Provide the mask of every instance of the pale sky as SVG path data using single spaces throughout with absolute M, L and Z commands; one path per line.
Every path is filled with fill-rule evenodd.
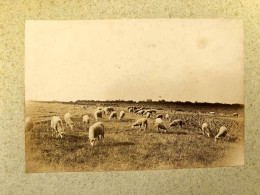
M 216 19 L 212 20 L 198 19 L 135 19 L 125 20 L 92 20 L 70 21 L 26 21 L 25 34 L 25 100 L 55 100 L 64 101 L 87 100 L 114 100 L 119 99 L 136 101 L 150 99 L 155 100 L 164 99 L 168 101 L 187 101 L 233 103 L 244 103 L 243 24 L 241 20 L 232 20 Z

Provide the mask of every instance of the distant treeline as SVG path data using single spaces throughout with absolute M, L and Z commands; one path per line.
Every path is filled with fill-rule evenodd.
M 193 105 L 205 107 L 210 106 L 214 106 L 218 107 L 219 106 L 224 107 L 222 106 L 228 107 L 230 106 L 234 108 L 244 108 L 244 105 L 242 104 L 236 104 L 218 103 L 198 102 L 193 102 L 187 101 L 183 102 L 179 101 L 168 101 L 164 100 L 154 101 L 148 100 L 150 101 L 143 101 L 123 100 L 108 100 L 104 101 L 96 100 L 78 100 L 76 101 L 63 102 L 61 101 L 36 101 L 36 102 L 55 103 L 74 104 L 84 105 L 91 104 L 119 104 L 138 105 L 150 105 L 151 103 L 154 105 L 158 104 L 159 105 L 165 105 L 184 106 Z

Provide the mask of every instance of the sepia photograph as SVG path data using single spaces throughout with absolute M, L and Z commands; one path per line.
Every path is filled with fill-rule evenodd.
M 25 156 L 27 173 L 48 172 L 112 171 L 152 170 L 190 168 L 202 168 L 244 165 L 244 63 L 243 24 L 242 20 L 226 19 L 107 19 L 105 20 L 26 20 L 25 30 Z

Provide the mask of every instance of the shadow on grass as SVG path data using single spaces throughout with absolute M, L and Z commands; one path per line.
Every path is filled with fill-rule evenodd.
M 186 135 L 189 133 L 182 131 L 175 131 L 177 132 L 173 131 L 167 131 L 166 134 L 173 134 L 182 135 Z
M 64 138 L 62 139 L 66 140 L 69 139 L 70 141 L 77 140 L 82 140 L 83 139 L 88 140 L 88 135 L 77 135 L 69 134 L 65 134 Z
M 228 137 L 226 138 L 227 142 L 237 142 L 238 138 L 236 137 Z M 222 137 L 222 139 L 223 139 L 223 138 Z
M 114 146 L 126 146 L 135 145 L 135 143 L 131 142 L 117 142 L 111 143 L 112 142 L 108 143 L 105 143 L 106 146 L 111 146 L 109 147 Z

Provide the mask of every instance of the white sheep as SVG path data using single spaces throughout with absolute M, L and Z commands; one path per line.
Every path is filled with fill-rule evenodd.
M 112 118 L 117 119 L 117 114 L 114 110 L 110 115 L 109 120 L 114 119 Z
M 156 113 L 156 111 L 154 110 L 145 110 L 143 114 L 144 114 L 150 113 L 152 116 L 152 113 Z
M 227 128 L 225 126 L 221 126 L 217 133 L 216 137 L 215 135 L 215 139 L 216 143 L 217 141 L 220 137 L 225 137 L 227 133 Z
M 83 118 L 83 125 L 85 125 L 85 124 L 89 125 L 90 119 L 91 118 L 87 115 L 84 115 Z M 84 127 L 85 126 L 83 126 L 83 127 Z
M 164 115 L 161 114 L 157 115 L 156 119 L 157 118 L 163 118 L 163 116 Z
M 94 113 L 94 119 L 95 117 L 96 121 L 100 118 L 102 118 L 102 111 L 98 110 Z
M 152 113 L 148 112 L 146 114 L 146 118 L 150 118 L 151 114 Z
M 165 119 L 169 120 L 169 117 L 170 119 L 168 112 L 165 116 Z
M 134 113 L 136 113 L 141 110 L 139 109 L 134 109 Z
M 151 113 L 152 115 L 152 113 L 156 113 L 156 110 L 152 109 L 148 111 Z
M 119 120 L 120 120 L 125 116 L 125 112 L 123 111 L 120 112 Z
M 206 134 L 209 138 L 210 136 L 210 134 L 211 130 L 208 123 L 203 123 L 201 128 L 202 130 L 203 135 L 205 135 Z
M 52 131 L 54 131 L 59 134 L 61 138 L 63 137 L 62 134 L 65 134 L 63 124 L 61 119 L 57 116 L 53 116 L 51 120 L 51 127 Z
M 173 120 L 173 122 L 169 125 L 171 126 L 175 126 L 179 125 L 181 128 L 183 124 L 183 121 L 179 119 L 175 119 L 177 120 Z
M 64 116 L 64 120 L 67 128 L 68 124 L 69 125 L 71 129 L 72 131 L 74 126 L 75 125 L 73 121 L 72 122 L 70 113 L 66 113 Z
M 139 126 L 139 132 L 142 128 L 142 126 L 145 130 L 146 131 L 148 127 L 148 122 L 146 118 L 140 118 L 142 119 L 138 119 L 135 123 L 132 124 L 132 130 L 135 126 Z
M 27 131 L 32 129 L 34 125 L 32 120 L 31 117 L 26 117 L 25 120 L 25 130 Z
M 134 114 L 138 115 L 143 115 L 144 111 L 145 110 L 140 110 Z
M 233 113 L 232 117 L 233 116 L 234 117 L 238 117 L 238 113 Z
M 133 113 L 134 112 L 133 108 L 130 108 L 128 109 L 129 113 Z
M 98 122 L 94 124 L 89 128 L 89 137 L 90 143 L 92 147 L 94 146 L 96 141 L 101 139 L 104 139 L 104 126 L 102 122 Z
M 130 106 L 129 105 L 128 110 L 131 108 L 134 110 L 138 108 L 134 106 Z
M 163 129 L 166 134 L 167 130 L 164 124 L 162 119 L 160 118 L 156 118 L 155 122 L 154 123 L 157 128 L 157 130 L 160 134 L 161 133 L 161 129 Z

